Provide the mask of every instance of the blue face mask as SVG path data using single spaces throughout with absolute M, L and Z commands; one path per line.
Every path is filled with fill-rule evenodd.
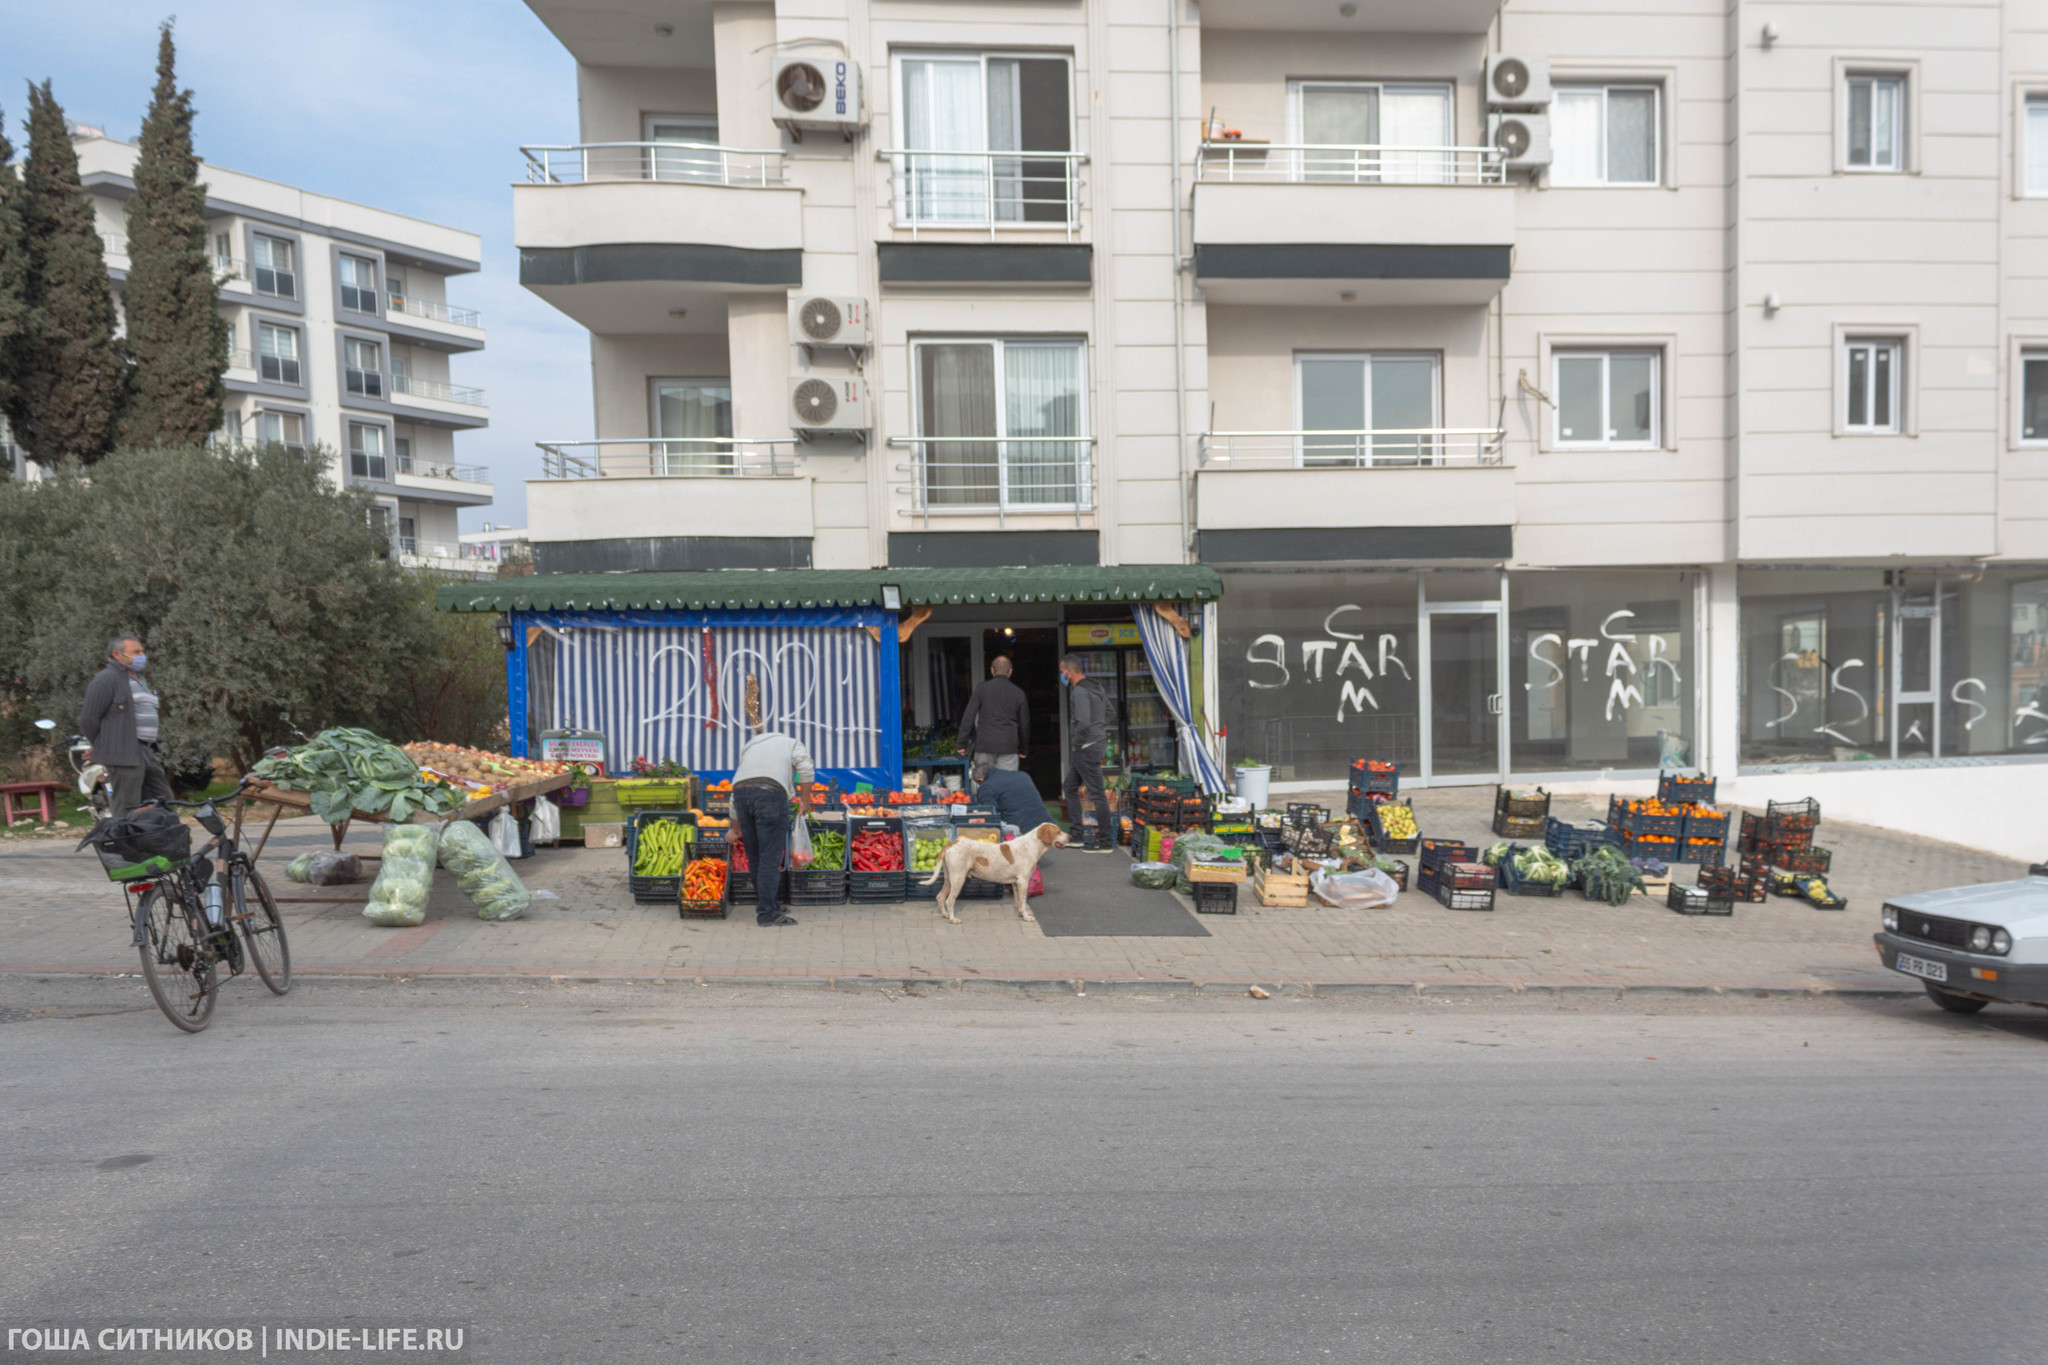
M 147 654 L 140 654 L 126 661 L 127 667 L 135 671 L 141 671 L 145 668 L 147 661 Z

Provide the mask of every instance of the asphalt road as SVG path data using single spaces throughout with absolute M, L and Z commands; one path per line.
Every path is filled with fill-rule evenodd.
M 179 1036 L 149 1008 L 140 981 L 0 984 L 0 1328 L 296 1327 L 465 1329 L 461 1359 L 496 1362 L 1856 1362 L 2037 1362 L 2048 1357 L 2047 1015 L 2002 1010 L 1957 1020 L 1916 1002 L 1765 1000 L 1602 1003 L 931 997 L 640 987 L 305 983 L 284 1002 L 235 986 L 206 1035 Z M 255 1359 L 256 1353 L 8 1353 L 1 1360 Z M 271 1352 L 281 1360 L 362 1360 L 359 1354 Z

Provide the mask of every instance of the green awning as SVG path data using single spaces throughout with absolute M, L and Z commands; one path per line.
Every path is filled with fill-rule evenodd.
M 899 586 L 903 607 L 1028 604 L 1098 604 L 1219 600 L 1223 590 L 1219 573 L 1206 565 L 1126 565 L 934 569 L 814 570 L 742 569 L 708 572 L 647 572 L 538 575 L 444 585 L 436 591 L 440 610 L 469 612 L 534 611 L 813 609 L 880 606 L 885 583 Z

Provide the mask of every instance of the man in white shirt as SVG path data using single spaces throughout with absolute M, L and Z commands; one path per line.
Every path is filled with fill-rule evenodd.
M 782 912 L 779 898 L 780 876 L 787 850 L 790 824 L 790 798 L 796 795 L 796 819 L 808 818 L 808 799 L 802 789 L 816 778 L 812 759 L 801 742 L 773 731 L 763 731 L 747 741 L 733 775 L 733 831 L 742 843 L 757 886 L 757 923 L 764 927 L 796 925 L 797 919 Z

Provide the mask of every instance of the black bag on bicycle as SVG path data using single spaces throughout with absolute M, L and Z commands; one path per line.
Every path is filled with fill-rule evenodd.
M 191 853 L 191 831 L 174 812 L 157 805 L 140 807 L 127 815 L 99 821 L 77 847 L 93 846 L 112 880 L 128 880 L 163 873 L 187 861 Z

